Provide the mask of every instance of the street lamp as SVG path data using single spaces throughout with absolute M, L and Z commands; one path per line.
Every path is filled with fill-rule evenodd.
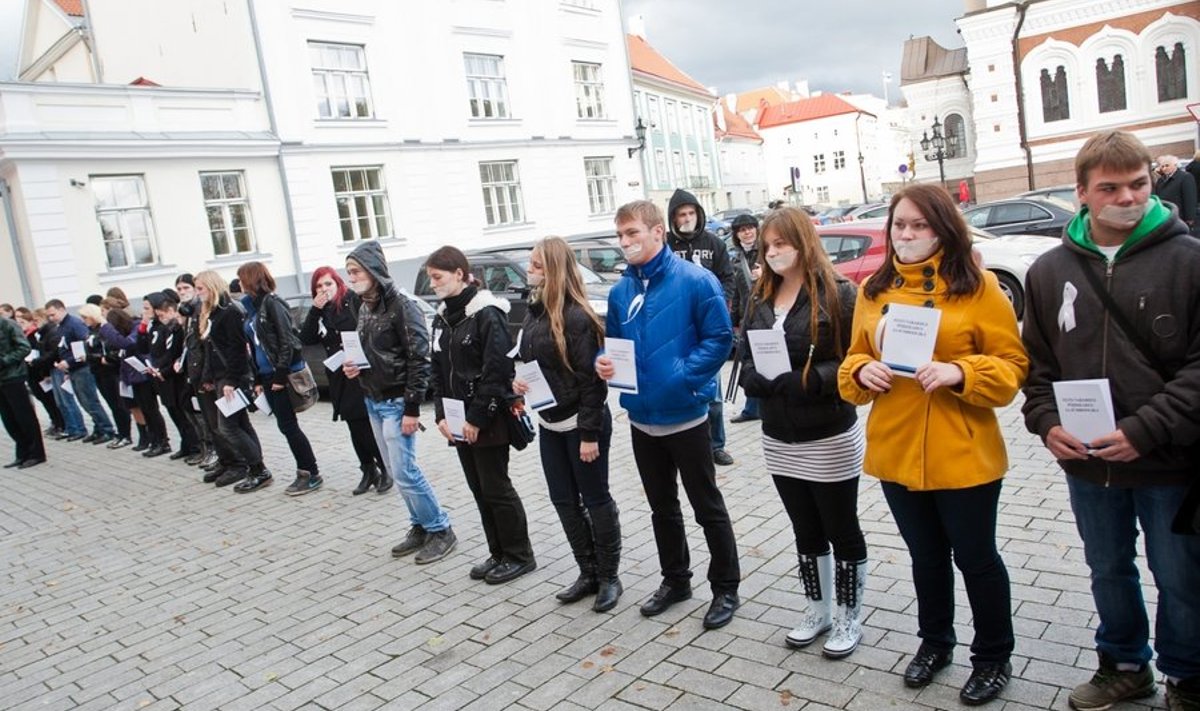
M 638 144 L 636 147 L 630 147 L 627 149 L 629 158 L 631 158 L 637 153 L 645 149 L 645 145 L 646 127 L 639 116 L 635 129 L 635 133 Z
M 933 137 L 929 137 L 929 132 L 924 132 L 920 145 L 927 161 L 931 162 L 936 161 L 939 167 L 939 172 L 942 185 L 946 187 L 944 168 L 944 160 L 956 157 L 958 148 L 958 135 L 943 136 L 942 125 L 936 116 L 930 129 Z

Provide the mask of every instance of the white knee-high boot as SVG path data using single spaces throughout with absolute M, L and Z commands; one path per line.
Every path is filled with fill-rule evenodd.
M 832 554 L 826 553 L 819 556 L 804 555 L 800 557 L 799 576 L 803 584 L 808 602 L 808 607 L 799 626 L 789 632 L 786 638 L 786 644 L 793 648 L 803 648 L 810 644 L 820 635 L 831 629 L 832 621 L 833 590 L 834 584 Z
M 856 649 L 861 638 L 861 621 L 862 599 L 865 586 L 867 561 L 849 561 L 837 560 L 835 578 L 836 600 L 837 605 L 831 632 L 822 651 L 827 658 L 838 659 L 848 656 Z

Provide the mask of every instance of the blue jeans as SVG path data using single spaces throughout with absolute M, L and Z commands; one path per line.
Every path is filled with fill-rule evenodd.
M 747 396 L 745 399 L 745 403 L 740 416 L 747 418 L 760 418 L 760 398 Z
M 387 469 L 394 479 L 400 494 L 408 508 L 412 524 L 421 526 L 426 532 L 439 532 L 450 527 L 449 517 L 439 504 L 433 490 L 416 461 L 415 435 L 404 435 L 401 428 L 404 411 L 404 399 L 399 398 L 378 402 L 366 396 L 364 400 L 379 449 L 387 463 Z
M 55 367 L 51 372 L 53 388 L 53 395 L 64 420 L 66 435 L 82 435 L 87 433 L 86 428 L 81 411 L 75 397 L 62 389 L 62 385 L 67 375 Z
M 723 397 L 722 380 L 719 373 L 716 377 L 716 396 L 709 404 L 708 418 L 712 451 L 724 450 L 726 442 L 725 425 L 723 417 Z
M 579 429 L 559 433 L 539 426 L 539 446 L 543 470 L 546 479 L 551 502 L 556 506 L 561 506 L 595 508 L 613 501 L 609 489 L 609 453 L 612 435 L 612 424 L 611 415 L 606 406 L 604 413 L 604 424 L 598 441 L 599 455 L 596 460 L 586 464 L 579 457 L 581 440 Z
M 1068 475 L 1069 496 L 1091 575 L 1092 595 L 1101 621 L 1095 635 L 1098 651 L 1119 663 L 1147 663 L 1151 658 L 1148 620 L 1135 560 L 1137 552 L 1138 523 L 1144 533 L 1146 557 L 1158 591 L 1155 637 L 1158 669 L 1166 675 L 1186 679 L 1200 674 L 1200 537 L 1172 534 L 1170 524 L 1186 492 L 1187 486 L 1150 486 L 1138 488 L 1105 487 Z

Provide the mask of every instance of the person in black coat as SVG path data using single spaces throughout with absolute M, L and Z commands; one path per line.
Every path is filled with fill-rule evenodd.
M 50 346 L 44 344 L 43 330 L 46 326 L 44 316 L 40 317 L 33 311 L 25 307 L 15 308 L 15 319 L 22 329 L 35 355 L 28 365 L 28 385 L 35 398 L 42 404 L 52 423 L 42 434 L 57 440 L 65 437 L 65 422 L 56 402 L 52 390 L 43 389 L 42 384 L 49 381 L 52 365 L 44 355 Z
M 332 371 L 326 368 L 334 420 L 341 419 L 347 424 L 355 453 L 359 461 L 363 477 L 351 494 L 362 495 L 375 485 L 377 493 L 385 493 L 393 487 L 393 480 L 387 473 L 368 415 L 361 386 L 358 379 L 347 378 L 342 368 Z M 311 284 L 313 302 L 300 331 L 300 342 L 305 345 L 322 345 L 329 357 L 343 349 L 341 332 L 357 332 L 357 316 L 361 300 L 348 289 L 336 270 L 328 266 L 321 266 L 313 272 Z
M 432 349 L 432 379 L 438 431 L 456 448 L 468 484 L 478 506 L 490 556 L 472 568 L 469 576 L 494 584 L 506 582 L 537 569 L 523 504 L 508 475 L 509 441 L 507 419 L 514 368 L 508 353 L 513 347 L 507 325 L 508 302 L 472 285 L 469 261 L 459 249 L 447 245 L 433 252 L 424 264 L 434 291 L 442 302 L 433 324 Z M 447 417 L 447 400 L 461 405 L 466 416 L 460 432 L 452 430 Z
M 1158 176 L 1152 192 L 1162 200 L 1174 204 L 1178 209 L 1180 217 L 1194 233 L 1196 225 L 1198 196 L 1196 179 L 1187 171 L 1179 170 L 1177 158 L 1171 155 L 1164 155 L 1157 158 L 1158 168 Z
M 184 409 L 192 407 L 185 376 L 181 373 L 185 336 L 177 310 L 178 302 L 173 297 L 173 292 L 153 292 L 144 298 L 153 306 L 157 326 L 151 333 L 150 358 L 151 374 L 160 399 L 180 436 L 180 448 L 168 457 L 173 461 L 192 456 L 197 453 L 199 448 L 198 437 Z
M 618 508 L 609 491 L 609 452 L 612 434 L 612 417 L 606 404 L 607 383 L 597 375 L 593 366 L 601 346 L 605 326 L 591 309 L 573 252 L 563 239 L 551 236 L 534 247 L 529 260 L 528 282 L 533 288 L 519 343 L 519 357 L 526 363 L 536 362 L 555 400 L 551 407 L 528 401 L 529 383 L 515 378 L 513 392 L 526 397 L 526 406 L 538 410 L 540 454 L 549 492 L 579 568 L 578 580 L 555 596 L 562 602 L 574 602 L 594 594 L 593 610 L 601 612 L 614 608 L 623 590 L 618 574 L 621 540 Z
M 117 350 L 105 343 L 99 334 L 100 326 L 105 323 L 100 306 L 92 304 L 87 304 L 79 309 L 79 315 L 89 330 L 89 335 L 85 342 L 85 349 L 89 366 L 96 381 L 98 391 L 110 410 L 117 434 L 110 444 L 122 444 L 131 442 L 131 419 L 129 410 L 120 397 L 119 373 L 122 361 L 116 356 Z M 109 440 L 94 439 L 92 444 L 101 444 Z
M 735 286 L 734 298 L 731 314 L 735 328 L 740 329 L 741 348 L 743 353 L 747 347 L 744 340 L 746 324 L 741 322 L 746 316 L 747 307 L 750 302 L 751 293 L 762 271 L 759 257 L 758 220 L 753 214 L 742 214 L 735 217 L 730 225 L 733 238 L 733 247 L 731 251 Z M 758 420 L 760 416 L 758 399 L 747 395 L 742 412 L 730 420 L 736 423 Z

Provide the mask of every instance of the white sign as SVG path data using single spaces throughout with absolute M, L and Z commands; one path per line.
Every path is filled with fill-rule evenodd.
M 342 338 L 344 357 L 344 362 L 348 362 L 354 365 L 360 370 L 367 369 L 371 367 L 367 359 L 357 332 L 353 331 L 346 332 L 344 331 L 339 333 Z
M 635 345 L 633 340 L 619 338 L 605 337 L 605 354 L 611 361 L 614 367 L 614 375 L 609 381 L 609 386 L 619 391 L 634 394 L 638 394 L 638 386 Z
M 61 389 L 65 392 L 74 395 L 75 391 L 68 376 L 62 380 Z
M 443 398 L 443 409 L 446 422 L 451 434 L 455 439 L 464 440 L 465 438 L 463 431 L 466 423 L 465 404 L 462 400 L 447 398 Z
M 524 396 L 526 403 L 532 411 L 537 411 L 557 405 L 557 401 L 537 361 L 533 361 L 526 363 L 515 363 L 515 377 L 525 382 L 529 389 Z
M 750 346 L 755 370 L 766 379 L 772 380 L 784 373 L 792 370 L 787 350 L 784 331 L 775 329 L 760 329 L 746 331 Z
M 86 360 L 86 351 L 85 342 L 81 341 L 71 341 L 70 346 L 75 361 L 82 361 Z
M 136 371 L 143 374 L 148 370 L 148 366 L 136 356 L 130 356 L 124 359 L 124 362 L 134 369 Z
M 224 396 L 216 398 L 216 406 L 223 416 L 227 418 L 231 417 L 248 406 L 249 402 L 245 394 L 239 389 L 235 389 L 228 397 Z
M 1093 379 L 1055 382 L 1053 386 L 1060 422 L 1065 431 L 1086 445 L 1098 438 L 1112 433 L 1116 430 L 1110 386 L 1108 379 Z
M 331 372 L 335 372 L 338 371 L 346 360 L 346 354 L 344 350 L 340 350 L 327 358 L 323 362 L 324 366 Z
M 39 385 L 44 392 L 51 392 L 53 388 L 52 379 L 48 377 L 39 382 Z
M 941 311 L 935 308 L 890 304 L 884 318 L 885 324 L 883 333 L 881 361 L 896 374 L 907 377 L 914 377 L 918 368 L 932 361 L 940 322 Z
M 127 383 L 119 383 L 119 397 L 127 399 L 134 399 L 134 394 L 132 385 Z
M 262 412 L 267 415 L 271 414 L 272 410 L 266 390 L 264 390 L 255 398 L 254 402 L 255 406 Z

